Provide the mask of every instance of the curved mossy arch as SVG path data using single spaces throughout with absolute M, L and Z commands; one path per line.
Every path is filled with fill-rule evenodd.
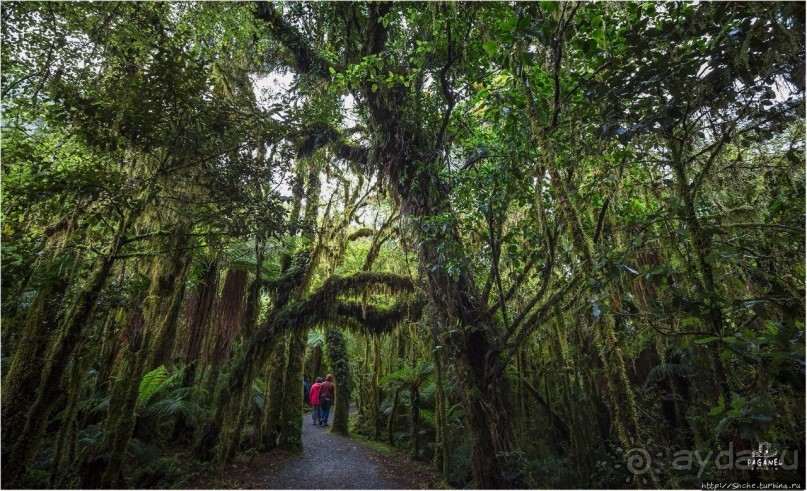
M 348 277 L 332 276 L 315 292 L 308 297 L 270 314 L 266 320 L 248 342 L 245 350 L 237 359 L 233 359 L 229 373 L 219 392 L 215 415 L 204 431 L 204 435 L 196 448 L 196 455 L 203 460 L 210 460 L 214 458 L 228 409 L 233 402 L 240 400 L 240 395 L 249 388 L 257 368 L 263 366 L 282 332 L 305 330 L 321 325 L 378 333 L 391 331 L 404 320 L 420 318 L 426 300 L 417 292 L 415 282 L 408 277 L 385 273 L 359 273 Z M 384 294 L 390 296 L 402 297 L 391 307 L 383 308 L 351 300 L 343 300 L 344 297 L 360 298 L 370 294 Z M 227 462 L 226 454 L 218 453 L 219 465 Z

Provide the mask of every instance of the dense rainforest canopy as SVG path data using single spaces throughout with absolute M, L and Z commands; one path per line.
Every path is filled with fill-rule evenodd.
M 805 5 L 800 2 L 264 3 L 2 2 L 2 486 L 67 488 L 180 486 L 189 474 L 231 463 L 240 453 L 301 447 L 302 381 L 332 372 L 336 381 L 334 432 L 382 440 L 431 465 L 454 487 L 699 487 L 704 482 L 804 482 L 805 426 L 805 125 Z M 760 452 L 780 459 L 776 465 L 749 463 Z M 731 466 L 714 459 L 719 451 L 733 457 Z

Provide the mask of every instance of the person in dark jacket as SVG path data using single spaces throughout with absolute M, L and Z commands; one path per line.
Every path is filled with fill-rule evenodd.
M 326 377 L 319 390 L 320 414 L 320 425 L 324 426 L 328 426 L 328 420 L 330 408 L 335 398 L 335 385 L 333 382 L 333 378 L 332 374 L 328 374 Z

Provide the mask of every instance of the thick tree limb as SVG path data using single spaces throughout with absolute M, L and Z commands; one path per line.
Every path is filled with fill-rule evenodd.
M 406 319 L 417 319 L 421 316 L 425 301 L 419 297 L 412 302 L 400 301 L 392 307 L 384 309 L 355 302 L 340 302 L 336 309 L 337 316 L 343 321 L 345 326 L 349 327 L 353 324 L 358 325 L 366 331 L 377 334 L 391 331 L 401 322 Z
M 354 241 L 360 238 L 366 237 L 370 237 L 375 235 L 379 232 L 374 229 L 368 228 L 361 228 L 348 235 L 346 239 L 348 241 Z
M 524 377 L 520 375 L 519 379 L 524 385 L 536 400 L 549 414 L 553 424 L 559 431 L 562 440 L 568 441 L 570 437 L 570 431 L 569 426 L 561 416 L 551 408 L 546 400 L 542 396 L 538 390 Z
M 437 138 L 435 147 L 438 151 L 442 148 L 445 132 L 449 123 L 451 114 L 456 103 L 454 95 L 451 89 L 447 78 L 448 72 L 453 64 L 460 56 L 454 56 L 451 27 L 451 23 L 446 23 L 447 42 L 448 46 L 447 51 L 447 59 L 446 64 L 440 69 L 440 80 L 443 94 L 448 105 L 446 110 L 443 116 L 443 120 Z
M 368 162 L 369 151 L 367 148 L 355 146 L 346 143 L 342 143 L 335 147 L 335 153 L 337 157 L 344 160 L 355 164 L 361 168 L 365 167 Z
M 322 321 L 329 319 L 338 311 L 339 303 L 339 296 L 347 295 L 360 296 L 369 290 L 380 289 L 392 294 L 413 292 L 415 287 L 414 283 L 410 278 L 393 274 L 371 273 L 360 273 L 347 277 L 331 276 L 312 296 L 294 303 L 279 311 L 272 313 L 262 326 L 260 330 L 273 331 L 278 331 L 311 327 Z
M 291 67 L 301 74 L 316 76 L 324 81 L 329 80 L 329 68 L 336 68 L 319 54 L 317 50 L 307 43 L 303 35 L 287 22 L 271 2 L 259 2 L 255 13 L 255 17 L 266 22 L 273 37 L 283 45 L 292 55 L 294 65 Z M 327 145 L 338 142 L 342 137 L 342 133 L 337 129 L 330 127 L 312 128 L 312 131 L 308 131 L 303 141 L 297 149 L 299 153 L 309 155 L 318 149 Z M 337 157 L 356 164 L 361 168 L 367 164 L 369 153 L 368 149 L 342 142 L 335 146 L 335 152 Z
M 306 42 L 304 37 L 293 27 L 286 22 L 271 2 L 258 2 L 255 12 L 255 17 L 266 22 L 273 36 L 285 47 L 289 50 L 294 59 L 296 69 L 299 73 L 316 76 L 324 80 L 328 78 L 331 65 L 314 49 Z

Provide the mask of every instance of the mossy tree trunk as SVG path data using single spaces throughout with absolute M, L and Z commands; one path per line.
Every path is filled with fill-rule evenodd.
M 448 472 L 450 448 L 450 436 L 447 430 L 447 407 L 448 403 L 444 385 L 443 348 L 438 348 L 441 344 L 438 334 L 438 326 L 432 321 L 430 330 L 432 335 L 436 381 L 436 421 L 437 425 L 436 432 L 435 445 L 436 449 L 434 455 L 433 464 L 441 472 L 444 477 L 448 477 Z
M 276 448 L 281 429 L 280 422 L 282 413 L 283 395 L 285 388 L 286 362 L 286 354 L 288 353 L 289 333 L 284 333 L 274 350 L 274 356 L 270 357 L 266 374 L 267 393 L 264 402 L 264 409 L 260 426 L 260 432 L 261 450 L 266 451 Z
M 123 486 L 125 454 L 136 423 L 136 405 L 140 380 L 160 353 L 170 353 L 184 295 L 189 254 L 187 250 L 188 236 L 180 227 L 167 243 L 173 251 L 170 257 L 156 257 L 151 265 L 151 281 L 144 305 L 144 324 L 141 335 L 135 331 L 129 338 L 129 345 L 123 356 L 118 375 L 112 384 L 109 407 L 105 421 L 104 447 L 108 449 L 107 465 L 102 477 L 102 486 L 114 488 Z
M 333 403 L 334 413 L 332 432 L 346 436 L 349 432 L 348 423 L 350 402 L 354 385 L 353 376 L 348 356 L 346 343 L 343 334 L 336 328 L 331 327 L 326 331 L 327 349 L 335 380 L 335 399 Z
M 419 432 L 420 426 L 420 395 L 418 385 L 418 383 L 414 383 L 409 386 L 410 392 L 411 409 L 410 426 L 410 458 L 415 459 L 419 458 L 420 444 Z
M 283 387 L 283 409 L 281 419 L 279 438 L 280 447 L 289 450 L 298 450 L 302 448 L 302 404 L 303 400 L 302 381 L 303 363 L 307 338 L 307 330 L 301 329 L 289 333 L 288 348 L 286 359 L 287 363 L 285 369 L 286 374 Z
M 36 392 L 32 388 L 37 386 L 41 373 L 40 369 L 45 360 L 48 344 L 52 337 L 54 321 L 59 318 L 59 311 L 68 283 L 60 278 L 55 278 L 41 287 L 31 307 L 24 328 L 27 334 L 21 337 L 8 371 L 3 378 L 2 430 L 3 448 L 3 462 L 13 462 L 8 452 L 11 448 L 11 442 L 17 441 L 24 426 L 26 414 L 34 403 Z M 9 482 L 4 478 L 4 485 Z
M 205 341 L 209 335 L 217 298 L 219 270 L 217 259 L 206 264 L 204 273 L 199 284 L 195 287 L 188 305 L 189 313 L 187 324 L 187 336 L 182 355 L 185 366 L 184 386 L 192 386 L 195 381 L 196 375 L 200 370 L 200 365 L 203 361 Z
M 395 432 L 398 414 L 399 400 L 399 390 L 395 389 L 390 415 L 387 426 L 388 440 L 389 444 L 394 447 L 395 445 Z
M 138 395 L 139 379 L 143 372 L 146 357 L 143 352 L 148 339 L 148 333 L 143 333 L 135 339 L 132 340 L 122 356 L 110 397 L 109 407 L 105 424 L 106 431 L 104 437 L 103 446 L 108 449 L 108 454 L 106 467 L 101 478 L 100 487 L 108 489 L 119 489 L 125 487 L 124 479 L 125 457 L 127 447 L 135 426 L 135 418 L 134 409 L 136 405 Z
M 79 487 L 78 464 L 76 460 L 76 448 L 79 426 L 79 403 L 82 396 L 86 395 L 83 390 L 84 382 L 86 381 L 92 359 L 90 351 L 96 346 L 85 346 L 77 356 L 70 371 L 66 388 L 67 400 L 65 409 L 61 412 L 64 421 L 59 429 L 55 444 L 55 452 L 49 478 L 49 485 L 53 488 L 74 488 Z
M 279 447 L 289 450 L 299 450 L 302 446 L 302 390 L 303 366 L 308 330 L 298 329 L 289 333 L 285 361 L 283 386 L 279 394 L 282 398 L 279 422 Z M 303 267 L 304 273 L 298 277 L 298 282 L 294 285 L 290 301 L 300 301 L 308 292 L 314 272 L 319 265 L 322 254 L 321 238 L 316 235 L 317 216 L 321 191 L 320 166 L 318 162 L 311 160 L 309 164 L 306 182 L 305 206 L 301 234 L 305 242 L 312 245 L 313 249 Z M 302 168 L 306 160 L 304 159 L 298 164 Z
M 191 256 L 188 248 L 191 243 L 189 233 L 190 227 L 184 223 L 180 223 L 163 246 L 170 252 L 170 256 L 157 259 L 156 267 L 152 273 L 149 296 L 145 299 L 148 310 L 156 308 L 161 310 L 159 318 L 156 312 L 150 311 L 146 314 L 150 324 L 146 327 L 151 329 L 151 343 L 148 349 L 145 367 L 147 371 L 162 365 L 169 365 L 176 338 L 179 317 L 185 298 L 186 282 L 189 271 Z M 162 304 L 163 299 L 170 299 L 166 304 Z
M 89 280 L 79 292 L 67 315 L 66 319 L 60 330 L 60 334 L 42 367 L 33 402 L 27 411 L 24 425 L 16 438 L 4 443 L 4 448 L 7 444 L 11 449 L 5 462 L 6 469 L 3 483 L 13 487 L 26 472 L 31 461 L 40 447 L 48 419 L 57 401 L 62 394 L 61 380 L 74 353 L 82 342 L 82 332 L 90 322 L 99 296 L 110 276 L 118 254 L 124 242 L 126 234 L 141 213 L 148 196 L 143 196 L 127 214 L 121 216 L 114 235 L 111 239 L 104 254 L 99 258 L 94 271 Z
M 376 335 L 373 340 L 373 348 L 374 358 L 372 376 L 373 409 L 374 435 L 374 439 L 380 439 L 382 430 L 382 419 L 380 411 L 380 407 L 382 398 L 381 389 L 379 385 L 382 367 L 381 358 L 381 342 L 380 335 Z

